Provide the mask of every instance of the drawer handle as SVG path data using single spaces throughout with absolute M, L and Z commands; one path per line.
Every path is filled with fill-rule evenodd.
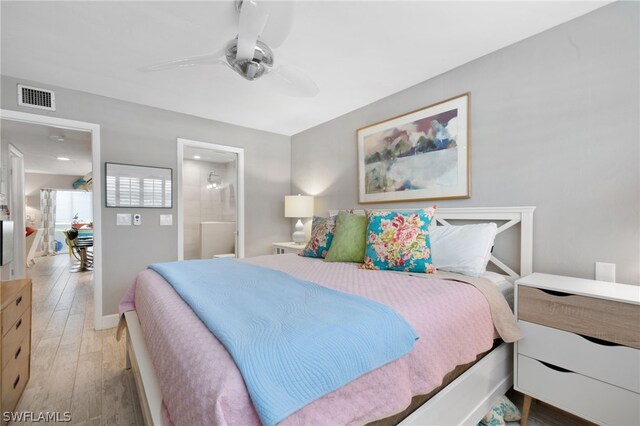
M 18 375 L 13 384 L 13 389 L 17 389 L 16 388 L 20 380 L 20 375 Z
M 21 345 L 16 352 L 14 356 L 14 359 L 17 359 L 21 352 Z
M 23 297 L 21 296 L 19 296 L 16 300 L 15 305 L 18 306 L 22 301 Z
M 22 324 L 22 318 L 20 318 L 16 324 L 16 329 L 17 331 Z
M 580 334 L 577 335 L 589 341 L 599 345 L 606 346 L 623 346 L 621 345 L 616 343 L 601 339 L 593 337 Z
M 538 360 L 538 363 L 539 362 L 545 366 L 553 370 L 564 373 L 572 373 L 572 371 L 564 368 L 560 367 L 541 361 Z
M 565 297 L 573 295 L 570 293 L 566 293 L 552 290 L 542 289 L 538 289 L 541 291 L 554 296 L 561 297 Z

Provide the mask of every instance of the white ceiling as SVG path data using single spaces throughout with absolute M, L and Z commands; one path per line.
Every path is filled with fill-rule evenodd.
M 351 1 L 347 2 L 297 1 L 293 28 L 289 37 L 275 52 L 275 60 L 303 68 L 320 86 L 320 94 L 313 98 L 291 98 L 269 90 L 264 81 L 248 82 L 224 66 L 203 66 L 152 73 L 138 72 L 139 67 L 171 59 L 217 51 L 236 35 L 237 17 L 232 1 L 98 2 L 3 2 L 1 6 L 1 73 L 7 75 L 111 97 L 287 135 L 295 134 L 416 84 L 477 58 L 591 11 L 607 3 L 602 1 L 494 2 L 398 2 Z
M 83 176 L 92 170 L 91 134 L 87 132 L 58 128 L 3 119 L 0 123 L 0 136 L 3 141 L 7 141 L 12 144 L 24 154 L 25 171 L 31 173 L 39 173 Z M 52 140 L 51 136 L 61 136 L 65 138 L 63 142 Z M 65 157 L 71 159 L 67 161 L 57 160 L 57 157 Z

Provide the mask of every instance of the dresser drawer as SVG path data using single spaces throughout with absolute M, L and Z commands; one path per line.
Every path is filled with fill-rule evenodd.
M 31 323 L 31 311 L 30 307 L 24 311 L 21 317 L 14 323 L 6 334 L 2 338 L 1 368 L 5 368 L 10 359 L 14 358 L 18 350 L 22 351 L 26 349 L 22 345 L 23 340 L 29 336 L 29 334 Z M 29 338 L 26 343 L 30 343 Z
M 518 388 L 527 394 L 597 423 L 615 425 L 640 425 L 640 395 L 635 393 L 576 373 L 556 370 L 553 366 L 546 365 L 534 359 L 518 354 L 518 365 L 517 384 Z
M 3 309 L 1 313 L 2 321 L 2 336 L 6 335 L 7 333 L 30 305 L 31 305 L 31 286 L 30 284 L 25 287 L 7 307 Z
M 518 285 L 518 319 L 580 334 L 640 349 L 640 305 L 626 303 L 535 288 L 524 285 Z
M 29 342 L 26 337 L 22 343 L 23 347 L 27 350 L 21 351 L 18 356 L 11 359 L 7 365 L 2 371 L 2 410 L 13 410 L 15 407 L 29 378 Z
M 640 394 L 640 350 L 610 343 L 597 341 L 592 338 L 520 320 L 518 324 L 524 335 L 517 345 L 518 353 L 542 361 L 636 392 Z

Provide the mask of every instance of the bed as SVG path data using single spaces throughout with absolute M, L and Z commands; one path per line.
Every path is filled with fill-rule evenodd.
M 465 344 L 447 352 L 444 343 L 438 348 L 417 345 L 413 352 L 358 379 L 316 401 L 284 420 L 282 424 L 364 424 L 380 420 L 406 425 L 415 424 L 475 424 L 512 384 L 511 344 L 495 344 L 493 327 L 488 334 L 486 324 L 480 329 L 458 324 L 458 333 L 469 333 L 464 337 L 448 337 L 455 340 L 465 339 Z M 125 312 L 127 335 L 127 366 L 133 369 L 146 424 L 207 424 L 214 423 L 259 424 L 248 397 L 243 395 L 243 381 L 221 344 L 205 328 L 183 340 L 181 330 L 194 324 L 186 305 L 182 306 L 173 299 L 179 298 L 168 285 L 162 287 L 162 278 L 149 271 L 145 271 L 136 290 L 136 311 Z M 418 322 L 406 308 L 406 300 L 385 288 L 386 283 L 396 280 L 406 287 L 422 288 L 421 278 L 390 272 L 373 272 L 373 274 L 387 274 L 375 284 L 365 283 L 372 272 L 359 270 L 353 265 L 339 264 L 327 268 L 322 261 L 287 255 L 257 257 L 249 261 L 330 286 L 344 278 L 337 289 L 347 292 L 353 291 L 389 304 L 411 322 Z M 532 219 L 534 207 L 512 208 L 481 208 L 439 209 L 435 217 L 439 224 L 448 224 L 454 221 L 489 221 L 500 222 L 498 234 L 519 225 L 519 267 L 521 275 L 531 273 Z M 439 386 L 444 376 L 459 365 L 473 363 L 478 355 L 486 352 L 484 356 L 426 402 L 414 398 L 414 407 L 419 400 L 420 406 L 407 416 L 406 409 L 413 397 L 429 393 Z M 445 355 L 427 369 L 415 365 L 413 359 L 435 355 L 439 349 Z M 462 300 L 477 292 L 467 284 L 446 285 L 455 288 L 456 297 Z M 502 261 L 492 256 L 491 262 L 513 279 L 519 275 Z M 435 282 L 425 299 L 434 298 L 441 283 Z M 437 304 L 444 310 L 451 310 L 452 301 L 445 298 Z M 427 331 L 428 340 L 437 341 L 437 327 Z M 508 279 L 496 285 L 508 293 Z M 469 302 L 465 310 L 479 309 L 476 302 Z M 172 312 L 178 320 L 164 321 Z M 392 381 L 404 377 L 405 383 L 398 385 Z M 470 315 L 480 317 L 486 313 L 472 311 Z M 194 345 L 207 350 L 199 352 L 191 350 Z M 357 414 L 345 417 L 347 410 Z M 430 322 L 443 315 L 433 315 Z M 211 410 L 204 408 L 211 402 Z

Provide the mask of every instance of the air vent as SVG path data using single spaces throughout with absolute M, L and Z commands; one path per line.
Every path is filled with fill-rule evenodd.
M 55 111 L 55 92 L 49 90 L 27 86 L 22 85 L 18 85 L 18 105 L 34 108 Z

